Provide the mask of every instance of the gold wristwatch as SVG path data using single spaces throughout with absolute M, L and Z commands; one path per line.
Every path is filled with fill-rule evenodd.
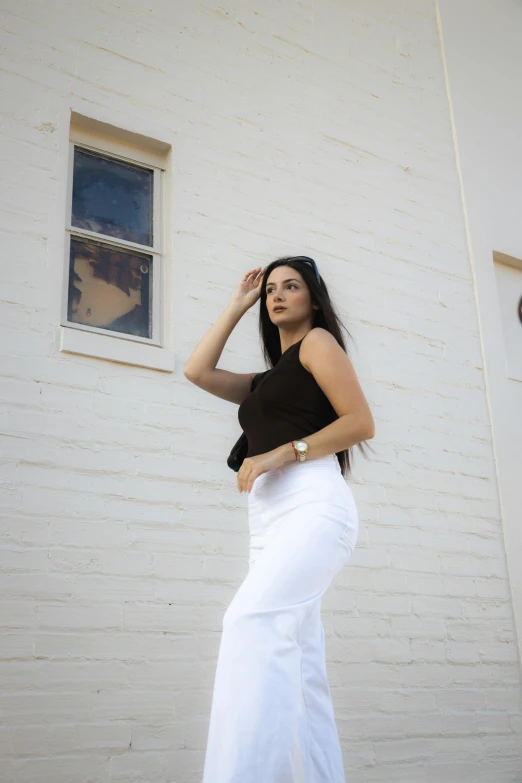
M 305 461 L 307 456 L 308 448 L 308 444 L 303 440 L 295 440 L 291 442 L 295 452 L 298 457 L 299 461 Z

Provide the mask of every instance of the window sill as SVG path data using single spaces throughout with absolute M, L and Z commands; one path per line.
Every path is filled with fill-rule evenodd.
M 155 369 L 168 372 L 173 372 L 175 363 L 174 352 L 169 349 L 102 334 L 61 326 L 60 351 L 84 355 L 116 362 Z

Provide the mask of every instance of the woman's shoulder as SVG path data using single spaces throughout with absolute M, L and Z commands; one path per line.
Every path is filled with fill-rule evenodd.
M 338 347 L 337 339 L 328 331 L 321 327 L 314 327 L 302 338 L 298 353 L 300 362 L 309 373 L 312 373 L 311 365 L 314 355 L 322 353 L 332 347 L 332 341 Z
M 302 338 L 301 345 L 307 345 L 318 346 L 328 345 L 332 343 L 338 344 L 336 339 L 332 333 L 322 327 L 314 327 Z

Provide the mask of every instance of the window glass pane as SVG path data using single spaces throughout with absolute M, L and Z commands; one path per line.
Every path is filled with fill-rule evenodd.
M 150 338 L 152 336 L 150 296 L 152 289 L 152 256 L 123 251 L 102 243 L 71 237 L 68 312 L 69 321 L 129 334 Z
M 152 246 L 152 209 L 153 171 L 82 150 L 75 147 L 74 160 L 72 207 L 71 224 L 77 227 L 146 245 Z

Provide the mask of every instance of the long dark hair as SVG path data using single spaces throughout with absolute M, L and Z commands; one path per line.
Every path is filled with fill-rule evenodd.
M 313 316 L 312 327 L 321 327 L 332 334 L 344 351 L 348 354 L 342 334 L 343 329 L 352 340 L 350 333 L 340 319 L 333 305 L 325 282 L 321 276 L 319 280 L 311 264 L 302 261 L 296 256 L 279 257 L 267 266 L 262 280 L 260 298 L 259 321 L 259 330 L 264 358 L 269 368 L 274 368 L 281 356 L 281 346 L 279 328 L 271 321 L 266 304 L 266 282 L 272 270 L 279 266 L 288 266 L 298 271 L 303 278 L 310 292 L 312 304 L 319 304 L 319 309 L 312 309 Z M 336 454 L 343 474 L 346 478 L 351 470 L 351 447 Z M 366 458 L 365 448 L 366 442 L 356 444 Z

